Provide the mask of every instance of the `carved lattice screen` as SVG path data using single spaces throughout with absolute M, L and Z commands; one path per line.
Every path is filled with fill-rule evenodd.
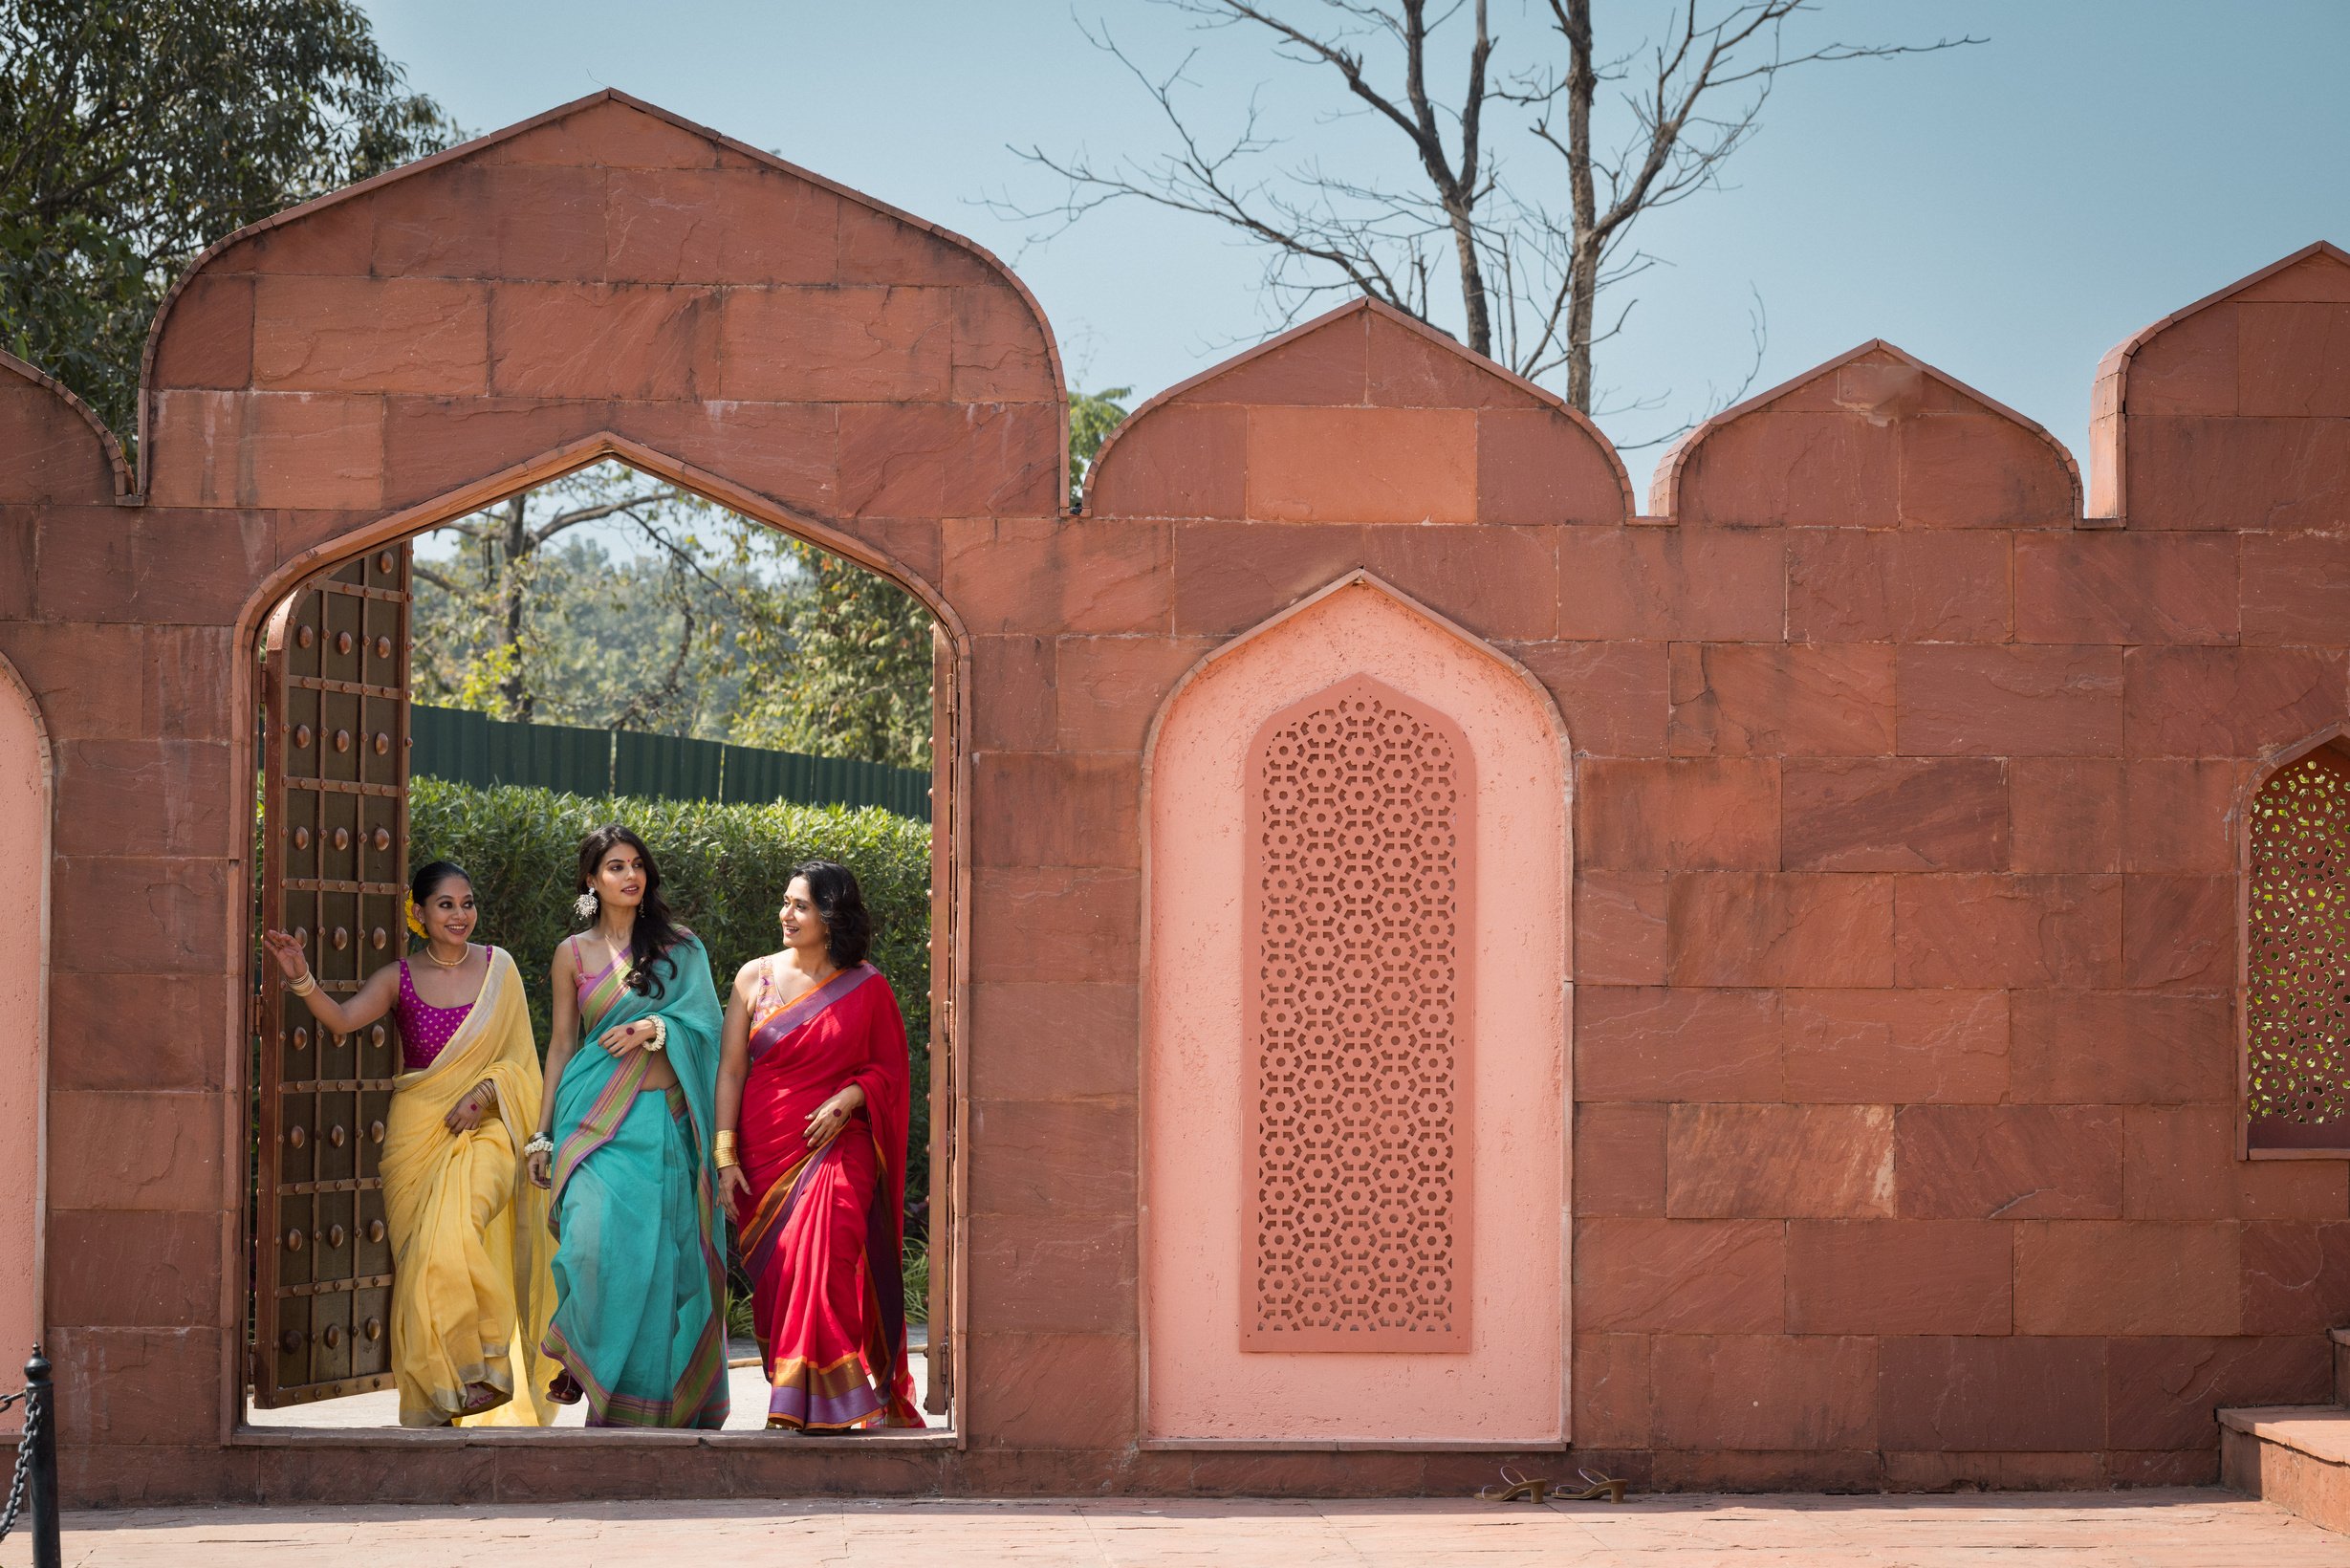
M 1461 729 L 1432 709 L 1370 679 L 1358 676 L 1275 714 L 1257 734 L 1248 759 L 1244 1034 L 1251 1067 L 1245 1189 L 1251 1206 L 1243 1263 L 1243 1349 L 1252 1351 L 1463 1351 L 1469 1340 L 1473 794 L 1470 752 Z
M 2280 769 L 2258 792 L 2252 811 L 2246 982 L 2248 1142 L 2252 1148 L 2350 1148 L 2350 760 L 2325 747 Z

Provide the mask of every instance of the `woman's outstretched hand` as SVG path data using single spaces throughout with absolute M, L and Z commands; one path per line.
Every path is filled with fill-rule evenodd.
M 301 944 L 289 933 L 277 930 L 268 930 L 263 933 L 263 944 L 275 959 L 285 978 L 290 981 L 298 980 L 309 969 L 307 958 Z
M 632 1023 L 616 1026 L 601 1033 L 598 1041 L 599 1047 L 615 1057 L 624 1056 L 628 1051 L 648 1049 L 657 1035 L 650 1019 L 642 1019 Z

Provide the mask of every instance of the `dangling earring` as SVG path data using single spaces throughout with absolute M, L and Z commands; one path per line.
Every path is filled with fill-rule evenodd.
M 595 918 L 599 908 L 598 896 L 592 888 L 579 894 L 573 906 L 576 918 L 582 921 L 587 921 Z

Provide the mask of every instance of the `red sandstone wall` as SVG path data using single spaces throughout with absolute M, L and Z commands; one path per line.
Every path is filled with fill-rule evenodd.
M 1103 459 L 1086 516 L 1059 516 L 1061 390 L 1048 330 L 1010 274 L 953 237 L 609 94 L 235 239 L 207 261 L 164 318 L 151 364 L 144 505 L 120 505 L 105 444 L 51 388 L 0 374 L 0 645 L 34 692 L 57 751 L 48 1318 L 62 1374 L 70 1489 L 80 1498 L 360 1495 L 456 1498 L 825 1489 L 1404 1491 L 1463 1485 L 1491 1455 L 1137 1452 L 1135 1146 L 1141 757 L 1149 714 L 1203 653 L 1361 566 L 1523 661 L 1556 696 L 1577 752 L 1575 1440 L 1603 1462 L 1665 1485 L 2209 1480 L 2213 1404 L 2320 1397 L 2327 1325 L 2350 1318 L 2350 1165 L 2234 1159 L 2237 805 L 2267 755 L 2346 718 L 2350 261 L 2317 250 L 2165 325 L 2107 366 L 2094 471 L 2121 515 L 2083 522 L 2070 461 L 2034 427 L 1876 343 L 1709 425 L 1665 468 L 1655 518 L 1637 518 L 1606 445 L 1546 399 L 1377 309 L 1356 307 L 1196 381 L 1139 414 Z M 967 1448 L 852 1453 L 722 1439 L 672 1459 L 608 1445 L 252 1446 L 228 1441 L 239 1295 L 240 985 L 250 718 L 242 640 L 300 563 L 385 536 L 604 439 L 914 581 L 946 614 L 970 667 Z

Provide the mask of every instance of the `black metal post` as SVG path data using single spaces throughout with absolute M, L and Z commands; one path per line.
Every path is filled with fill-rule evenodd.
M 30 1481 L 33 1568 L 61 1568 L 62 1559 L 57 1497 L 57 1445 L 55 1402 L 51 1364 L 37 1344 L 25 1367 L 27 1383 L 26 1422 L 34 1427 Z

